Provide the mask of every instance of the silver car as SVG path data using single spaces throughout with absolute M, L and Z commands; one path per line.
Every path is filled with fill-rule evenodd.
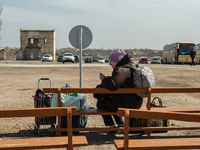
M 105 61 L 104 57 L 98 57 L 98 58 L 97 62 L 100 63 L 105 63 Z
M 161 64 L 161 58 L 159 57 L 153 57 L 151 60 L 151 64 Z
M 74 63 L 75 61 L 74 55 L 71 53 L 65 53 L 63 56 L 63 63 L 67 62 L 71 62 Z
M 50 54 L 45 54 L 42 58 L 42 62 L 45 61 L 47 61 L 52 62 L 53 60 L 53 56 Z

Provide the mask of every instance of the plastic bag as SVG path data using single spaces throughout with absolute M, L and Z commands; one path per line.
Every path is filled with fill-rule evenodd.
M 85 102 L 87 102 L 86 95 L 81 93 L 78 93 L 76 98 L 76 94 L 75 96 L 70 96 L 71 94 L 69 95 L 65 93 L 61 93 L 61 106 L 64 107 L 77 107 L 77 111 L 80 111 L 81 108 L 79 107 L 81 107 L 80 100 L 84 99 Z M 58 94 L 56 93 L 54 93 L 52 99 L 51 103 L 51 107 L 58 107 Z

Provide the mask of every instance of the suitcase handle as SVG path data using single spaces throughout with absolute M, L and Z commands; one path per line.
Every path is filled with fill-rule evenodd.
M 38 81 L 38 90 L 39 88 L 39 84 L 40 80 L 49 80 L 50 84 L 50 88 L 51 86 L 51 80 L 48 78 L 40 78 Z
M 40 80 L 51 80 L 48 78 L 40 78 Z

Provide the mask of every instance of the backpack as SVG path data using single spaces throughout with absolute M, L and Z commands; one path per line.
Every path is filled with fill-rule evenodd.
M 155 79 L 152 71 L 149 67 L 145 66 L 133 65 L 130 69 L 131 71 L 130 76 L 132 73 L 133 77 L 134 88 L 147 88 L 154 87 L 155 85 Z M 144 93 L 138 93 L 137 95 L 143 98 L 148 97 L 148 94 Z

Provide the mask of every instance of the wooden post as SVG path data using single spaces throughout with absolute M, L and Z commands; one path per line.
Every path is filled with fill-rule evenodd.
M 73 149 L 72 136 L 72 109 L 68 107 L 67 108 L 67 129 L 68 133 L 67 131 L 68 135 L 68 148 L 66 149 L 71 150 Z
M 151 108 L 151 88 L 148 88 L 148 103 L 147 110 L 150 110 Z M 147 127 L 150 127 L 150 119 L 147 119 Z M 150 136 L 150 131 L 148 131 L 147 133 L 147 137 L 149 140 Z
M 58 107 L 61 107 L 61 90 L 62 89 L 58 88 Z M 61 116 L 58 116 L 58 128 L 61 128 Z M 61 131 L 60 131 L 56 134 L 59 136 L 61 136 Z
M 129 110 L 127 109 L 125 110 L 125 114 L 124 121 L 125 119 L 124 124 L 124 150 L 128 150 L 129 144 Z

